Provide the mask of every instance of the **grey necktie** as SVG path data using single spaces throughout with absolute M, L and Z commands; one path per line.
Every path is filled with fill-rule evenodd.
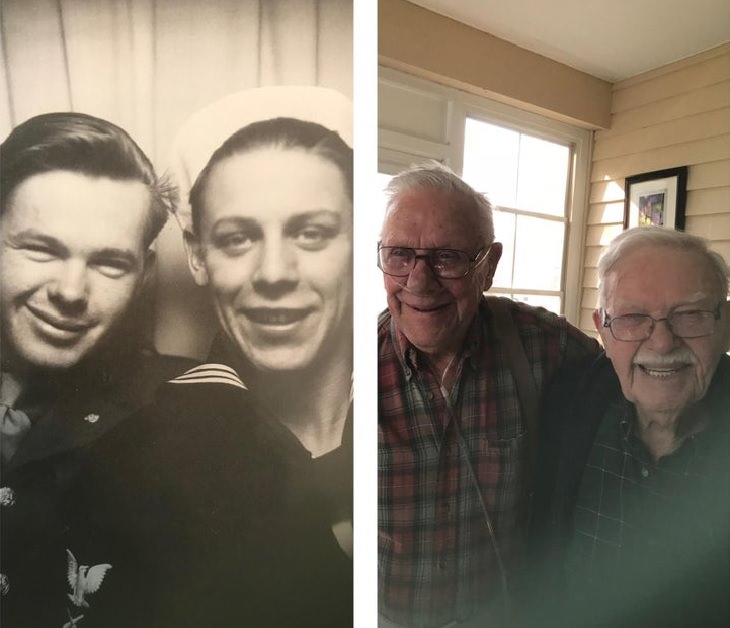
M 20 387 L 8 373 L 3 373 L 0 382 L 0 411 L 1 415 L 0 434 L 0 458 L 3 464 L 9 462 L 17 450 L 23 437 L 31 427 L 30 419 L 25 413 L 12 407 L 20 393 Z

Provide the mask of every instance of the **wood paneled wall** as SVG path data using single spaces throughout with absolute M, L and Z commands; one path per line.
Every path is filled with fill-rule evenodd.
M 608 129 L 595 132 L 585 247 L 580 325 L 585 331 L 594 332 L 591 315 L 597 300 L 596 266 L 603 247 L 622 230 L 625 177 L 645 172 L 685 165 L 689 166 L 685 231 L 710 239 L 713 247 L 730 263 L 730 43 L 707 52 L 617 83 L 613 87 L 611 124 Z

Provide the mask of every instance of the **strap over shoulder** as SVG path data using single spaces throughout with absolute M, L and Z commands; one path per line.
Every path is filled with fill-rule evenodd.
M 537 444 L 538 428 L 539 404 L 537 387 L 522 343 L 508 305 L 508 300 L 489 296 L 487 300 L 490 309 L 494 317 L 494 328 L 498 339 L 504 348 L 511 372 L 514 378 L 527 432 L 531 473 L 534 473 L 536 467 L 538 443 Z

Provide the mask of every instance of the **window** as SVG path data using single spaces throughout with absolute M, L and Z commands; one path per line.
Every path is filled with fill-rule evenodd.
M 580 309 L 580 293 L 584 230 L 590 160 L 591 132 L 541 115 L 381 67 L 379 73 L 379 172 L 392 175 L 411 164 L 433 159 L 444 162 L 479 191 L 486 193 L 496 208 L 494 216 L 496 238 L 504 247 L 491 292 L 545 307 L 564 315 L 577 325 Z
M 496 239 L 503 244 L 503 254 L 495 275 L 491 292 L 539 306 L 562 313 L 563 257 L 567 223 L 566 201 L 571 161 L 571 146 L 543 139 L 506 127 L 468 116 L 465 121 L 463 164 L 463 178 L 477 190 L 486 194 L 495 206 L 494 221 Z

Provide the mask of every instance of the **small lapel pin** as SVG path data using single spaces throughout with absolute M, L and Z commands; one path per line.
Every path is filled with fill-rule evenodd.
M 95 413 L 91 413 L 84 417 L 84 421 L 88 422 L 89 423 L 95 423 L 99 420 L 100 416 L 100 415 Z
M 8 578 L 5 574 L 0 574 L 0 595 L 4 596 L 8 593 L 10 586 Z
M 83 565 L 79 565 L 71 551 L 67 549 L 68 564 L 67 579 L 72 592 L 68 597 L 77 607 L 89 607 L 88 602 L 84 599 L 86 595 L 95 593 L 100 587 L 107 571 L 113 567 L 109 564 L 98 564 L 93 566 Z
M 15 500 L 14 491 L 9 487 L 0 487 L 0 506 L 14 506 Z

